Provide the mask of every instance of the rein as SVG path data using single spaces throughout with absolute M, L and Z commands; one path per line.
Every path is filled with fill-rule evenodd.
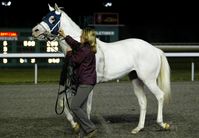
M 63 102 L 63 106 L 61 112 L 58 112 L 58 106 L 59 96 L 63 94 L 64 93 L 66 97 L 67 107 L 68 105 L 69 110 L 71 110 L 67 95 L 67 94 L 71 92 L 68 88 L 65 87 L 65 89 L 61 91 L 60 90 L 60 86 L 59 84 L 58 92 L 55 105 L 55 111 L 57 115 L 61 115 L 64 111 L 65 106 L 65 102 L 64 97 L 62 98 Z M 71 94 L 72 96 L 72 93 Z
M 64 96 L 62 100 L 63 102 L 63 106 L 61 112 L 58 112 L 58 106 L 59 96 L 63 94 L 64 93 L 66 97 L 67 107 L 68 105 L 69 110 L 72 110 L 70 108 L 69 101 L 67 95 L 67 94 L 71 92 L 69 88 L 67 87 L 66 86 L 70 86 L 69 82 L 67 80 L 66 83 L 65 89 L 61 91 L 60 90 L 60 84 L 59 86 L 56 100 L 55 105 L 55 111 L 57 115 L 60 115 L 64 112 L 65 104 Z M 51 43 L 47 41 L 49 40 L 48 37 L 49 34 L 53 36 L 54 39 L 53 39 L 50 41 L 55 40 L 61 40 L 61 38 L 59 36 L 48 33 L 46 33 L 45 37 L 44 37 L 47 42 L 47 44 L 48 42 L 50 46 L 51 44 Z M 52 47 L 56 52 L 63 53 L 61 51 L 57 50 L 56 50 Z
M 65 104 L 64 96 L 62 100 L 63 100 L 63 106 L 61 112 L 58 112 L 58 102 L 61 94 L 62 95 L 64 93 L 65 93 L 67 105 L 70 110 L 70 108 L 69 101 L 67 95 L 67 94 L 71 92 L 69 88 L 67 87 L 65 87 L 65 89 L 61 91 L 60 90 L 60 84 L 59 86 L 57 96 L 55 104 L 55 111 L 57 115 L 60 115 L 64 112 Z M 51 45 L 51 43 L 47 41 L 51 40 L 49 41 L 58 40 L 62 40 L 63 38 L 57 35 L 52 34 L 48 32 L 46 33 L 40 34 L 39 36 L 43 36 L 42 38 L 40 37 L 39 41 L 40 40 L 44 40 L 45 41 Z M 56 50 L 52 47 L 56 52 L 62 53 L 61 51 L 57 50 Z M 70 86 L 68 82 L 67 83 L 67 84 L 65 85 Z M 51 37 L 53 39 L 48 39 Z
M 65 105 L 64 100 L 64 96 L 63 99 L 63 107 L 60 113 L 59 113 L 57 109 L 58 105 L 59 96 L 66 91 L 64 91 L 64 90 L 60 92 L 60 86 L 59 84 L 58 92 L 55 105 L 55 111 L 57 115 L 61 115 L 63 113 Z
M 65 85 L 65 89 L 61 91 L 60 90 L 60 84 L 59 86 L 56 100 L 55 105 L 55 111 L 57 115 L 61 115 L 64 111 L 65 105 L 65 99 L 67 103 L 67 105 L 70 111 L 70 107 L 68 97 L 67 95 L 70 94 L 75 94 L 70 90 L 72 90 L 70 86 L 70 82 L 68 81 L 66 81 Z M 64 39 L 58 35 L 58 31 L 60 28 L 61 18 L 59 18 L 59 19 L 55 25 L 51 26 L 50 27 L 48 20 L 47 22 L 46 18 L 42 21 L 44 22 L 48 25 L 49 29 L 44 25 L 46 24 L 40 23 L 40 24 L 43 29 L 46 30 L 46 31 L 38 36 L 39 39 L 42 40 L 46 41 L 51 45 L 48 41 L 51 41 L 56 40 L 60 42 L 61 42 L 60 40 Z M 64 93 L 65 93 L 66 99 L 62 98 L 63 102 L 63 106 L 62 107 L 61 112 L 58 112 L 58 103 L 60 96 Z M 54 51 L 61 53 L 60 51 L 56 50 Z

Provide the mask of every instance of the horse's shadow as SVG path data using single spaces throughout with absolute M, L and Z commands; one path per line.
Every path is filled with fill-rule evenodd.
M 137 123 L 139 120 L 139 114 L 118 114 L 116 115 L 103 115 L 101 116 L 104 120 L 106 123 L 114 124 L 127 123 Z M 146 115 L 146 123 L 153 122 L 153 124 L 155 120 L 156 122 L 156 114 L 148 114 L 150 115 Z M 95 116 L 91 119 L 96 123 L 100 123 L 100 122 L 97 116 Z
M 121 126 L 125 128 L 126 127 L 136 127 L 138 122 L 139 122 L 139 114 L 119 114 L 115 115 L 103 115 L 100 117 L 104 119 L 101 121 L 102 119 L 98 119 L 97 115 L 92 118 L 93 122 L 94 122 L 99 125 L 105 123 L 105 125 L 112 126 Z M 144 130 L 147 132 L 150 131 L 158 131 L 158 132 L 162 131 L 166 131 L 167 130 L 163 130 L 156 122 L 156 119 L 157 115 L 155 113 L 151 113 L 146 115 L 145 128 Z M 173 115 L 169 114 L 166 114 L 165 116 L 168 120 L 172 120 L 170 119 L 173 118 Z M 174 126 L 173 122 L 169 122 L 172 127 L 170 130 L 176 129 L 174 127 Z

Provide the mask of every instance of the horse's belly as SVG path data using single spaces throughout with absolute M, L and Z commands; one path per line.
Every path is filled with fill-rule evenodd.
M 128 58 L 124 56 L 121 56 L 117 55 L 119 56 L 112 58 L 114 57 L 108 58 L 107 56 L 105 63 L 106 63 L 104 69 L 104 78 L 107 80 L 111 80 L 119 78 L 127 74 L 131 71 L 133 70 L 134 66 L 132 58 Z

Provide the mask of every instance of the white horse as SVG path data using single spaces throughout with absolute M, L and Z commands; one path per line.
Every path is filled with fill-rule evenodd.
M 97 39 L 96 67 L 97 73 L 97 83 L 103 82 L 120 78 L 130 73 L 130 78 L 132 81 L 133 86 L 135 95 L 137 96 L 140 108 L 140 114 L 138 126 L 130 132 L 134 134 L 137 133 L 144 128 L 145 120 L 147 105 L 147 100 L 144 91 L 144 85 L 148 87 L 150 91 L 154 94 L 157 99 L 158 103 L 157 122 L 163 129 L 169 129 L 171 126 L 163 121 L 163 106 L 164 102 L 168 100 L 170 96 L 170 68 L 167 59 L 165 55 L 161 50 L 157 48 L 145 41 L 140 39 L 131 38 L 114 42 L 107 43 Z M 52 35 L 52 34 L 57 35 L 57 31 L 60 29 L 64 30 L 65 34 L 67 34 L 74 38 L 75 40 L 80 41 L 81 29 L 68 15 L 55 4 L 54 8 L 49 5 L 50 11 L 41 22 L 32 29 L 32 33 L 33 37 L 38 38 L 43 38 Z M 69 45 L 63 40 L 60 40 L 60 45 L 63 51 L 66 55 L 66 49 Z M 88 114 L 90 115 L 91 110 L 92 98 L 93 92 L 89 95 L 88 106 Z M 74 120 L 67 109 L 65 109 L 65 113 L 69 116 L 69 120 Z

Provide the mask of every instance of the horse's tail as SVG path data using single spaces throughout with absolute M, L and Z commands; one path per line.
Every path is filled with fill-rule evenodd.
M 166 102 L 168 103 L 171 99 L 171 93 L 170 78 L 170 67 L 167 59 L 163 52 L 160 53 L 162 53 L 161 56 L 161 65 L 159 74 L 158 79 L 158 84 L 160 88 L 164 93 L 164 97 L 165 101 Z

